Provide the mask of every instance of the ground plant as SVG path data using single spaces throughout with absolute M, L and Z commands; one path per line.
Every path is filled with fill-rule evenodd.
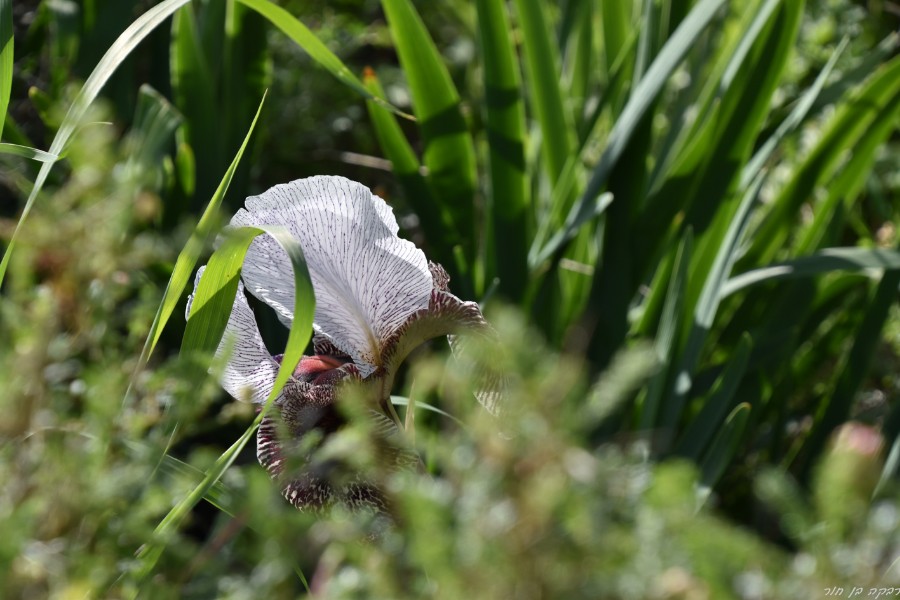
M 894 2 L 839 0 L 445 0 L 0 0 L 0 533 L 0 598 L 741 598 L 892 597 L 900 594 L 900 233 L 900 12 Z M 384 253 L 412 252 L 411 267 L 366 262 L 366 254 L 317 253 L 310 240 L 363 239 L 365 218 L 315 231 L 312 222 L 248 221 L 240 210 L 275 185 L 296 181 L 353 190 L 378 216 Z M 339 487 L 362 473 L 379 502 L 333 502 L 314 508 L 297 501 L 257 461 L 257 430 L 286 432 L 271 419 L 290 393 L 326 393 L 341 426 L 304 432 L 285 464 Z M 372 348 L 322 341 L 353 339 L 353 311 L 414 294 L 400 271 L 419 277 L 419 306 L 371 335 Z M 266 384 L 247 397 L 229 381 L 246 338 L 235 334 L 234 309 L 250 317 Z M 383 275 L 376 296 L 332 294 L 323 260 L 353 281 Z M 284 257 L 273 280 L 260 283 L 263 246 Z M 435 296 L 468 315 L 443 321 Z M 322 370 L 363 382 L 332 389 Z M 428 323 L 427 334 L 404 341 L 418 318 Z

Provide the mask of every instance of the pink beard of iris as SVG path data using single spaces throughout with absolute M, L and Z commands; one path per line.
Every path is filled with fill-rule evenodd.
M 294 377 L 300 380 L 316 385 L 329 383 L 336 379 L 343 377 L 344 373 L 339 373 L 334 370 L 349 362 L 349 359 L 327 355 L 314 355 L 312 356 L 304 356 L 294 370 Z M 280 356 L 275 359 L 280 362 Z

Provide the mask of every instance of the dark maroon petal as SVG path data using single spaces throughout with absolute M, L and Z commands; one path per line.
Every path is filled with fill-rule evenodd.
M 313 346 L 316 354 L 325 355 L 329 355 L 341 358 L 345 358 L 348 361 L 352 360 L 351 357 L 341 350 L 328 338 L 321 334 L 317 333 L 313 337 Z
M 495 333 L 485 320 L 477 303 L 461 300 L 448 291 L 449 277 L 446 272 L 439 264 L 430 262 L 429 266 L 434 284 L 428 309 L 417 312 L 384 342 L 382 352 L 387 373 L 394 373 L 399 365 L 412 350 L 427 340 L 448 335 L 454 354 L 466 353 L 470 345 L 479 341 L 493 342 Z M 497 414 L 504 384 L 502 376 L 490 370 L 489 365 L 479 369 L 476 397 L 489 412 Z
M 430 261 L 428 261 L 428 267 L 432 277 L 433 285 L 433 289 L 438 291 L 449 292 L 449 286 L 450 278 L 447 272 L 440 264 Z
M 321 510 L 339 502 L 351 508 L 365 508 L 386 511 L 386 503 L 378 488 L 360 474 L 342 473 L 340 464 L 315 462 L 313 456 L 317 448 L 303 448 L 304 437 L 314 430 L 319 430 L 325 438 L 345 425 L 345 420 L 335 406 L 336 396 L 340 386 L 335 384 L 314 385 L 306 382 L 292 381 L 286 387 L 282 400 L 273 410 L 273 416 L 264 418 L 257 433 L 257 458 L 272 478 L 281 484 L 284 497 L 300 510 Z M 398 451 L 395 446 L 389 446 L 395 449 L 387 457 L 387 470 L 393 470 L 417 463 L 418 457 L 407 451 Z M 378 413 L 372 413 L 375 418 L 374 436 L 389 437 L 382 432 L 387 417 Z M 345 378 L 358 373 L 352 365 L 346 365 L 335 371 L 351 367 L 342 373 Z M 393 433 L 397 431 L 396 425 L 390 422 Z

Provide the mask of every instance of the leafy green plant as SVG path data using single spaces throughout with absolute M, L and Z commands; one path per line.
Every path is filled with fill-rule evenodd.
M 852 2 L 596 1 L 347 2 L 324 8 L 263 0 L 40 3 L 25 34 L 18 7 L 0 0 L 0 157 L 4 172 L 0 306 L 3 480 L 14 482 L 0 499 L 6 537 L 0 548 L 0 586 L 9 597 L 74 594 L 174 596 L 184 583 L 188 597 L 295 596 L 311 588 L 334 597 L 449 597 L 477 588 L 490 597 L 812 597 L 833 586 L 896 586 L 898 414 L 888 383 L 871 379 L 874 357 L 896 370 L 897 349 L 882 342 L 885 326 L 895 326 L 898 283 L 896 145 L 900 90 L 897 39 Z M 205 374 L 225 321 L 245 248 L 257 230 L 217 248 L 185 332 L 172 318 L 228 207 L 283 175 L 284 165 L 268 171 L 267 154 L 282 131 L 265 131 L 294 99 L 272 96 L 253 114 L 272 75 L 347 97 L 363 136 L 377 140 L 383 157 L 354 155 L 356 162 L 393 170 L 355 173 L 395 206 L 403 229 L 450 271 L 455 294 L 482 302 L 502 341 L 480 357 L 508 375 L 510 413 L 495 421 L 473 409 L 474 366 L 425 354 L 394 390 L 410 444 L 422 457 L 427 473 L 385 473 L 373 458 L 370 428 L 347 397 L 348 427 L 323 444 L 322 462 L 339 457 L 376 476 L 395 504 L 394 522 L 339 510 L 317 519 L 290 511 L 242 448 L 261 419 L 223 402 Z M 296 359 L 308 341 L 314 299 L 296 250 L 297 315 L 286 348 Z M 325 33 L 337 13 L 369 19 L 351 53 Z M 273 60 L 288 43 L 308 54 L 310 70 Z M 755 538 L 712 512 L 717 509 L 764 534 Z M 295 172 L 335 168 L 296 156 Z M 888 397 L 866 414 L 862 390 Z M 856 417 L 882 429 L 843 426 Z

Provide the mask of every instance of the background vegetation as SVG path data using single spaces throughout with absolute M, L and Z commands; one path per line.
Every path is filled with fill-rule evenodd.
M 896 5 L 844 0 L 447 1 L 141 0 L 0 0 L 0 237 L 4 247 L 0 273 L 0 594 L 4 597 L 298 597 L 315 590 L 327 597 L 800 598 L 900 586 L 900 498 L 896 483 L 900 444 L 898 189 L 900 86 Z M 397 506 L 393 525 L 368 514 L 303 515 L 288 507 L 246 446 L 254 410 L 230 401 L 206 373 L 213 341 L 187 332 L 180 317 L 191 273 L 209 256 L 215 234 L 247 195 L 298 177 L 331 173 L 362 181 L 393 204 L 405 234 L 450 271 L 455 294 L 482 301 L 503 342 L 482 357 L 509 374 L 508 414 L 494 421 L 473 402 L 470 364 L 445 361 L 443 343 L 417 354 L 396 391 L 398 404 L 416 401 L 415 429 L 406 436 L 427 463 L 429 473 L 384 473 L 373 457 L 365 418 L 327 442 L 320 460 L 342 459 L 377 479 Z M 272 314 L 257 310 L 273 354 L 288 343 Z

